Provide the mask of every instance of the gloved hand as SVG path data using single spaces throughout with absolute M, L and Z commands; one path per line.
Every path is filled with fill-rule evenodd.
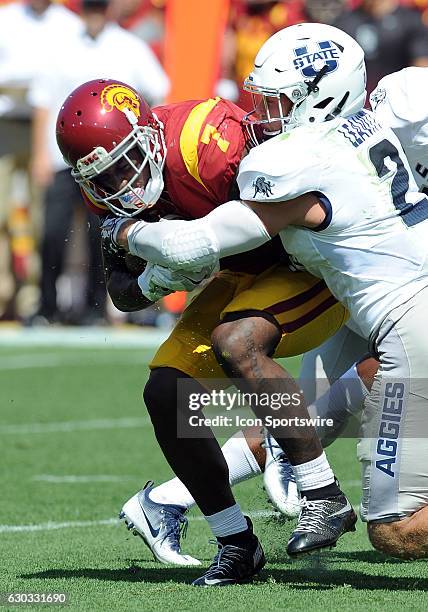
M 197 272 L 188 272 L 184 273 L 175 271 L 156 264 L 148 263 L 144 271 L 138 278 L 138 283 L 143 295 L 152 301 L 156 301 L 164 296 L 176 291 L 192 291 L 204 280 L 209 277 L 211 272 L 209 268 L 205 268 Z
M 117 236 L 120 229 L 123 224 L 129 222 L 128 218 L 119 217 L 108 215 L 104 220 L 101 226 L 101 240 L 104 247 L 109 253 L 114 254 L 123 253 L 124 249 L 117 243 Z
M 129 217 L 119 217 L 112 215 L 107 215 L 104 219 L 100 227 L 101 233 L 101 238 L 104 248 L 111 254 L 119 254 L 124 255 L 126 251 L 124 248 L 119 245 L 117 239 L 120 229 L 123 225 L 125 223 L 129 221 Z M 165 217 L 160 219 L 160 221 L 165 221 L 179 218 L 175 215 L 168 215 Z M 147 223 L 140 219 L 136 219 L 135 222 Z

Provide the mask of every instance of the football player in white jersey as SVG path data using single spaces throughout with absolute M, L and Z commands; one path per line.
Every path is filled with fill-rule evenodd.
M 414 177 L 420 191 L 428 194 L 428 110 L 425 97 L 428 90 L 428 67 L 410 67 L 386 76 L 380 80 L 377 87 L 370 96 L 370 102 L 377 119 L 382 125 L 390 127 L 400 140 L 409 162 Z
M 366 350 L 366 342 L 356 324 L 351 319 L 343 328 L 318 348 L 304 355 L 302 362 L 301 377 L 301 384 L 306 400 L 311 403 L 316 401 L 313 412 L 325 418 L 333 415 L 340 424 L 344 424 L 351 414 L 358 414 L 362 410 L 366 392 L 365 386 L 358 381 L 357 369 L 366 372 L 368 366 L 371 372 L 377 365 L 366 360 L 357 364 Z M 399 139 L 408 160 L 419 191 L 428 194 L 428 108 L 420 92 L 428 91 L 428 68 L 410 67 L 383 77 L 370 97 L 370 103 L 377 120 L 385 127 L 390 127 Z M 327 380 L 331 384 L 340 377 L 344 377 L 333 386 L 323 401 L 319 399 L 325 389 L 323 381 Z M 327 431 L 318 431 L 319 435 L 331 433 Z M 348 394 L 351 387 L 352 395 Z
M 210 264 L 214 267 L 219 257 L 251 249 L 279 233 L 287 249 L 311 272 L 323 278 L 335 296 L 347 306 L 381 363 L 365 407 L 359 454 L 363 469 L 362 519 L 369 523 L 369 536 L 375 547 L 389 554 L 406 558 L 427 557 L 427 529 L 428 475 L 415 478 L 414 456 L 420 467 L 428 462 L 428 446 L 423 433 L 424 412 L 428 407 L 428 384 L 423 378 L 428 351 L 428 331 L 424 323 L 428 300 L 428 271 L 426 242 L 428 199 L 418 191 L 399 141 L 391 130 L 381 128 L 371 113 L 362 110 L 365 97 L 364 61 L 349 61 L 349 43 L 337 29 L 317 24 L 301 24 L 276 33 L 261 49 L 246 85 L 260 101 L 247 124 L 254 138 L 276 132 L 277 136 L 254 148 L 242 162 L 238 178 L 241 200 L 229 202 L 198 221 L 173 221 L 166 225 L 122 222 L 111 225 L 112 238 L 134 254 L 155 263 L 186 271 Z

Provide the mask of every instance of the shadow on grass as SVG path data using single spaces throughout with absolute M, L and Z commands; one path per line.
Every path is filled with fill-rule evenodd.
M 177 582 L 190 583 L 204 572 L 204 567 L 195 570 L 195 567 L 173 568 L 161 566 L 159 568 L 145 568 L 143 563 L 140 565 L 133 565 L 127 568 L 119 569 L 86 568 L 76 569 L 52 569 L 33 573 L 23 574 L 19 577 L 26 579 L 67 579 L 84 578 L 102 581 L 121 582 L 143 582 L 156 583 Z
M 381 590 L 410 592 L 411 591 L 424 591 L 428 590 L 428 578 L 404 577 L 397 577 L 373 575 L 357 571 L 338 569 L 325 569 L 321 568 L 274 570 L 265 569 L 265 575 L 272 581 L 279 583 L 286 583 L 290 587 L 297 590 L 316 590 L 323 591 L 337 588 L 338 587 L 345 587 L 356 590 L 378 591 Z
M 415 563 L 415 561 L 407 561 L 389 557 L 375 550 L 364 550 L 360 551 L 356 551 L 350 552 L 338 551 L 334 553 L 336 560 L 341 562 L 352 561 L 364 562 L 372 564 L 392 564 Z M 426 561 L 421 560 L 417 563 L 422 563 Z
M 415 563 L 415 561 L 406 561 L 389 557 L 381 553 L 374 550 L 366 550 L 349 552 L 341 551 L 337 551 L 333 552 L 323 551 L 304 557 L 300 560 L 294 560 L 289 557 L 285 551 L 280 551 L 276 550 L 270 557 L 270 562 L 275 563 L 282 563 L 295 569 L 300 569 L 299 564 L 303 564 L 305 567 L 313 565 L 320 567 L 324 565 L 328 567 L 331 564 L 343 563 L 357 561 L 361 563 L 376 564 L 389 564 L 393 565 L 407 563 Z M 426 561 L 422 560 L 416 562 L 423 563 Z
M 326 569 L 321 567 L 298 569 L 287 569 L 265 568 L 254 586 L 265 586 L 269 584 L 288 585 L 291 589 L 302 590 L 315 590 L 323 591 L 343 587 L 359 590 L 377 591 L 381 590 L 398 591 L 423 591 L 428 590 L 428 578 L 379 576 L 373 576 L 359 571 Z M 85 568 L 77 569 L 53 569 L 32 573 L 22 574 L 19 578 L 30 579 L 70 579 L 83 578 L 102 581 L 117 582 L 123 582 L 166 583 L 171 582 L 188 584 L 203 573 L 203 569 L 187 568 L 150 567 L 146 569 L 143 565 L 120 569 Z

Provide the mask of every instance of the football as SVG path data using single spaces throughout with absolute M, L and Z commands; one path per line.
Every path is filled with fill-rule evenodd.
M 147 261 L 143 259 L 133 255 L 127 253 L 125 257 L 125 261 L 127 268 L 131 274 L 137 277 L 146 269 Z

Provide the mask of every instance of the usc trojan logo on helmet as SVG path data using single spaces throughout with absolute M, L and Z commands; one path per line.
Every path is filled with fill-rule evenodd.
M 102 90 L 100 98 L 102 107 L 106 112 L 110 112 L 115 108 L 121 111 L 128 109 L 132 111 L 138 119 L 140 116 L 140 101 L 136 93 L 131 88 L 118 84 L 114 84 L 106 87 Z

